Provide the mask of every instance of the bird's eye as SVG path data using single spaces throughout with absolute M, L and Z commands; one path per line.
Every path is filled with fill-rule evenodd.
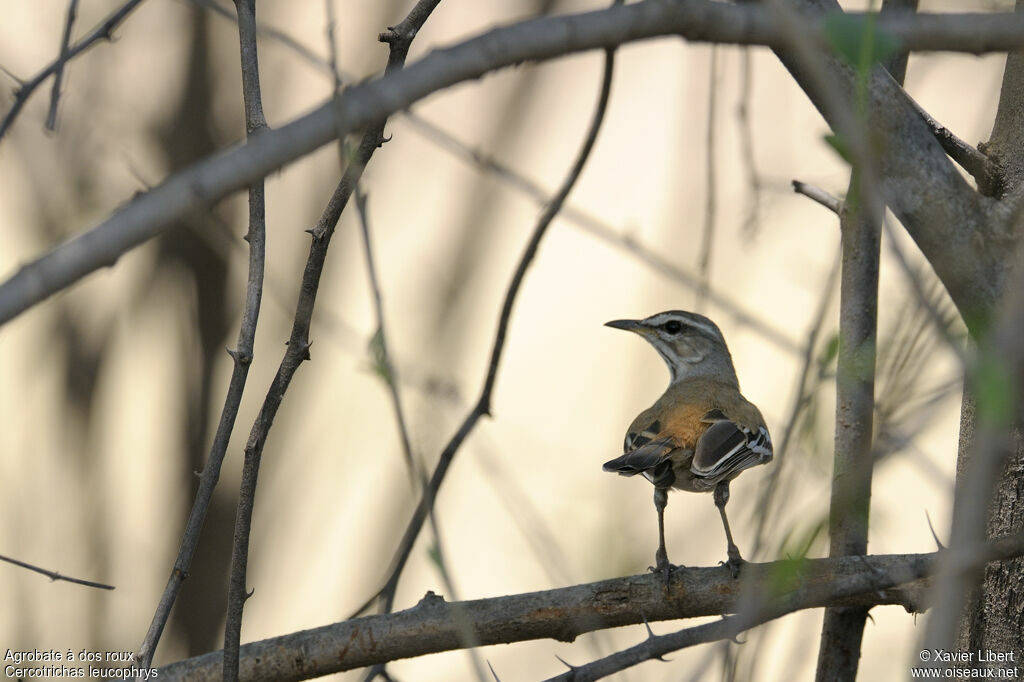
M 663 329 L 668 333 L 673 335 L 678 334 L 682 331 L 683 325 L 677 320 L 670 320 L 663 325 Z

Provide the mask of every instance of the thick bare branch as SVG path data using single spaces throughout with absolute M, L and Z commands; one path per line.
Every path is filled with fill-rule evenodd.
M 803 608 L 838 605 L 898 604 L 915 611 L 926 608 L 921 599 L 928 582 L 912 582 L 898 589 L 880 588 L 836 597 L 827 591 L 831 584 L 862 575 L 927 575 L 937 556 L 933 554 L 890 555 L 745 564 L 743 581 L 736 581 L 725 567 L 684 567 L 676 568 L 668 585 L 661 575 L 645 574 L 532 593 L 452 603 L 430 593 L 414 607 L 395 613 L 364 617 L 249 644 L 242 648 L 240 680 L 297 680 L 460 647 L 458 628 L 451 615 L 456 608 L 466 615 L 484 645 L 545 638 L 571 642 L 580 634 L 610 627 L 729 613 L 738 610 L 744 590 L 770 594 L 814 587 L 820 591 Z M 221 657 L 220 651 L 161 667 L 159 679 L 200 681 L 218 679 Z
M 836 599 L 862 594 L 866 591 L 883 590 L 921 578 L 933 570 L 936 555 L 923 555 L 931 557 L 884 569 L 874 565 L 873 558 L 864 556 L 848 557 L 849 561 L 860 563 L 865 570 L 859 573 L 837 577 L 825 584 L 801 585 L 790 590 L 774 590 L 769 586 L 745 587 L 734 616 L 726 616 L 721 620 L 659 636 L 650 633 L 643 643 L 583 666 L 579 666 L 547 682 L 589 682 L 648 660 L 657 659 L 680 649 L 702 643 L 736 638 L 742 632 L 795 611 L 816 606 L 825 598 Z M 960 565 L 979 566 L 988 561 L 1021 555 L 1024 550 L 1024 534 L 1015 534 L 988 543 L 976 544 L 957 552 L 942 552 L 943 558 L 950 557 Z M 828 608 L 843 608 L 851 605 L 831 604 Z M 870 605 L 854 605 L 853 608 L 868 608 Z
M 782 30 L 776 17 L 757 6 L 739 6 L 702 0 L 680 3 L 646 0 L 630 5 L 585 13 L 538 18 L 494 30 L 450 48 L 435 51 L 407 69 L 364 84 L 353 86 L 307 115 L 176 174 L 151 191 L 134 199 L 97 227 L 65 243 L 20 270 L 0 287 L 0 324 L 93 271 L 116 261 L 122 253 L 155 236 L 181 217 L 208 206 L 341 135 L 347 134 L 408 106 L 431 93 L 506 66 L 661 36 L 679 35 L 690 40 L 784 46 L 791 27 Z M 875 25 L 902 41 L 906 49 L 955 49 L 973 52 L 1011 49 L 1024 43 L 1024 15 L 999 13 L 880 17 Z M 908 125 L 897 116 L 890 138 L 898 140 L 907 132 L 915 147 L 897 170 L 913 164 L 917 175 L 935 171 L 944 189 L 952 187 L 953 200 L 943 204 L 942 216 L 931 206 L 938 203 L 920 200 L 928 188 L 906 178 L 891 189 L 907 197 L 899 204 L 922 225 L 936 226 L 950 223 L 937 219 L 959 214 L 958 224 L 969 227 L 978 221 L 981 206 L 953 185 Z M 961 308 L 991 293 L 998 284 L 962 271 L 958 258 L 943 258 L 931 248 L 937 239 L 947 252 L 973 253 L 972 245 L 950 242 L 947 235 L 915 234 L 924 251 L 955 285 L 950 288 Z M 899 92 L 873 82 L 871 99 L 895 99 L 899 114 L 906 105 Z M 817 44 L 823 43 L 820 19 L 802 20 L 796 27 Z

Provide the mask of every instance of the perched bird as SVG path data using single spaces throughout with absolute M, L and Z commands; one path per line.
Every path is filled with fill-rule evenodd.
M 641 474 L 655 486 L 654 501 L 658 516 L 659 545 L 653 570 L 667 574 L 670 569 L 664 538 L 664 512 L 670 487 L 697 493 L 713 491 L 714 502 L 720 513 L 728 545 L 728 566 L 735 577 L 743 560 L 733 539 L 725 511 L 729 496 L 729 482 L 745 469 L 772 461 L 773 451 L 770 436 L 760 411 L 742 396 L 729 350 L 719 328 L 705 316 L 683 311 L 666 311 L 641 320 L 614 320 L 605 325 L 639 334 L 657 350 L 670 370 L 670 384 L 664 394 L 649 408 L 640 413 L 629 427 L 625 438 L 623 455 L 604 464 L 603 470 L 627 476 Z

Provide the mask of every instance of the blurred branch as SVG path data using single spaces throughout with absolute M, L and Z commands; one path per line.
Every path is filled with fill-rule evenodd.
M 753 91 L 752 73 L 753 68 L 750 48 L 744 48 L 742 52 L 740 90 L 739 100 L 735 111 L 739 132 L 739 140 L 746 172 L 750 197 L 743 229 L 746 234 L 751 235 L 758 231 L 759 211 L 761 203 L 762 181 L 756 164 L 753 127 L 750 115 L 750 102 Z
M 793 179 L 792 182 L 794 192 L 801 194 L 809 198 L 827 208 L 840 217 L 843 207 L 843 201 L 837 197 L 814 185 Z
M 248 227 L 244 238 L 248 245 L 248 271 L 245 301 L 236 349 L 228 351 L 233 361 L 232 373 L 214 439 L 204 467 L 176 560 L 138 654 L 141 667 L 149 667 L 172 608 L 189 573 L 234 427 L 254 353 L 254 340 L 262 300 L 265 264 L 266 241 L 265 191 L 262 179 L 250 186 Z M 237 4 L 241 70 L 247 136 L 262 134 L 267 128 L 262 103 L 255 32 L 255 0 L 240 0 Z
M 1006 468 L 1011 490 L 1019 489 L 1020 465 L 1007 467 L 1007 460 L 1017 457 L 1024 412 L 1020 391 L 1024 383 L 1024 346 L 1019 342 L 1024 335 L 1024 271 L 1019 247 L 1010 259 L 1014 269 L 1006 295 L 999 305 L 992 329 L 978 349 L 976 358 L 967 375 L 969 392 L 976 396 L 973 448 L 966 462 L 959 463 L 950 530 L 950 555 L 939 562 L 934 589 L 936 608 L 924 632 L 923 647 L 956 649 L 957 633 L 968 599 L 981 580 L 981 568 L 977 565 L 957 562 L 955 557 L 985 539 L 993 502 L 1005 494 L 998 490 L 998 481 Z M 1019 579 L 1019 573 L 1013 572 L 1013 579 Z M 1012 507 L 1014 501 L 1001 503 Z M 1016 630 L 1010 636 L 1016 642 Z M 998 640 L 994 646 L 1003 646 Z
M 318 222 L 309 232 L 312 237 L 309 254 L 304 270 L 292 329 L 285 354 L 251 430 L 245 449 L 234 535 L 225 632 L 224 681 L 237 680 L 241 624 L 244 603 L 252 594 L 246 590 L 246 580 L 249 540 L 258 474 L 263 450 L 276 413 L 295 373 L 303 361 L 311 359 L 309 332 L 318 289 L 329 245 L 339 219 L 366 166 L 382 139 L 386 119 L 376 119 L 365 132 L 356 151 Z M 404 64 L 411 42 L 440 0 L 419 0 L 403 21 L 379 36 L 379 40 L 390 46 L 386 74 L 398 73 Z
M 399 580 L 427 514 L 434 506 L 438 492 L 457 451 L 482 416 L 490 415 L 492 390 L 494 386 L 514 303 L 528 268 L 535 256 L 543 237 L 577 181 L 591 153 L 604 118 L 610 94 L 614 63 L 614 52 L 609 49 L 606 53 L 599 96 L 588 131 L 578 155 L 555 197 L 540 216 L 512 277 L 503 302 L 485 380 L 478 400 L 440 455 L 429 484 L 410 522 L 395 554 L 390 575 L 380 593 L 386 613 L 392 609 Z
M 398 382 L 394 366 L 391 360 L 387 339 L 381 290 L 373 255 L 372 243 L 367 213 L 366 198 L 357 186 L 355 195 L 364 248 L 364 255 L 368 273 L 377 324 L 377 329 L 371 342 L 374 358 L 374 371 L 384 382 L 387 387 L 394 411 L 405 463 L 411 480 L 415 480 L 417 471 L 415 463 L 407 424 L 398 388 Z
M 62 51 L 60 56 L 32 78 L 21 84 L 15 91 L 15 99 L 10 108 L 0 123 L 0 140 L 14 122 L 27 100 L 38 86 L 49 76 L 56 73 L 66 65 L 66 63 L 92 46 L 100 40 L 112 40 L 113 30 L 144 0 L 130 0 L 113 12 L 88 34 L 67 49 Z
M 102 583 L 65 576 L 57 572 L 44 569 L 28 563 L 12 558 L 6 556 L 0 555 L 0 561 L 6 562 L 25 569 L 39 573 L 48 577 L 53 581 L 63 581 L 106 590 L 115 590 L 114 586 Z
M 0 286 L 0 324 L 100 267 L 114 263 L 122 253 L 157 235 L 183 216 L 207 206 L 334 139 L 370 124 L 434 92 L 509 65 L 544 60 L 590 49 L 614 47 L 629 41 L 672 35 L 701 41 L 786 46 L 794 32 L 816 45 L 824 44 L 821 19 L 799 19 L 785 22 L 760 6 L 741 6 L 702 0 L 680 3 L 645 0 L 633 4 L 590 12 L 537 18 L 493 30 L 449 48 L 436 50 L 405 70 L 388 72 L 383 78 L 346 88 L 342 94 L 289 124 L 266 133 L 177 173 L 152 191 L 129 202 L 102 224 L 68 241 L 18 271 Z M 1012 49 L 1024 44 L 1024 15 L 1009 13 L 975 14 L 924 15 L 879 17 L 874 25 L 901 42 L 906 49 L 949 49 L 978 52 Z M 955 286 L 949 286 L 959 304 L 991 290 L 997 283 L 979 283 L 977 287 Z M 964 274 L 962 265 L 945 274 L 970 281 L 978 267 Z M 984 218 L 976 201 L 971 203 L 974 220 Z
M 67 60 L 71 33 L 77 14 L 78 0 L 70 0 L 69 3 L 60 45 L 60 50 L 57 62 L 51 96 L 51 100 L 49 112 L 45 125 L 48 130 L 52 131 L 56 130 L 56 124 L 58 105 L 65 67 Z
M 371 288 L 377 322 L 377 330 L 371 342 L 374 356 L 374 370 L 387 386 L 394 411 L 406 465 L 411 481 L 418 482 L 422 493 L 426 495 L 428 484 L 424 471 L 415 463 L 407 424 L 398 388 L 398 381 L 389 351 L 380 285 L 374 260 L 366 197 L 357 185 L 355 192 L 356 205 L 363 238 L 364 252 Z M 434 537 L 434 557 L 446 591 L 458 599 L 449 570 L 434 509 L 429 509 L 429 521 Z M 454 613 L 456 620 L 461 626 L 462 644 L 468 652 L 478 679 L 484 680 L 483 665 L 476 650 L 477 640 L 475 633 L 461 613 Z M 374 671 L 364 679 L 369 680 L 376 676 L 389 677 L 382 669 Z
M 816 352 L 825 321 L 839 276 L 839 254 L 837 254 L 823 289 L 813 318 L 807 333 L 807 339 L 803 349 L 803 359 L 792 402 L 775 456 L 776 465 L 771 467 L 767 481 L 760 492 L 757 505 L 757 530 L 755 535 L 754 554 L 756 555 L 765 540 L 765 533 L 774 514 L 772 506 L 783 501 L 787 496 L 783 495 L 781 501 L 777 493 L 784 468 L 788 467 L 790 447 L 802 415 L 810 403 L 817 384 L 808 385 L 817 359 Z
M 699 285 L 696 290 L 695 310 L 701 313 L 710 287 L 710 271 L 714 240 L 714 229 L 717 210 L 716 197 L 716 166 L 715 151 L 718 67 L 718 46 L 712 45 L 710 49 L 709 81 L 705 143 L 705 204 L 704 221 L 698 261 L 699 277 Z
M 453 608 L 459 608 L 470 618 L 484 645 L 548 638 L 569 642 L 585 632 L 642 623 L 736 613 L 747 590 L 768 595 L 803 594 L 810 588 L 817 588 L 801 606 L 898 604 L 912 610 L 921 609 L 927 583 L 913 583 L 915 578 L 929 575 L 937 553 L 929 553 L 744 564 L 743 580 L 735 580 L 724 567 L 676 567 L 667 586 L 663 576 L 648 573 L 538 592 L 452 603 L 430 592 L 415 606 L 392 614 L 372 615 L 248 644 L 242 648 L 241 680 L 297 680 L 460 647 L 457 628 L 452 619 Z M 159 670 L 160 680 L 218 680 L 222 653 L 216 652 L 170 664 Z M 840 594 L 830 593 L 829 586 L 854 578 L 871 578 L 878 576 L 900 578 L 900 582 L 874 583 Z M 1024 539 L 1015 535 L 1012 551 L 1024 552 Z
M 553 199 L 539 183 L 480 150 L 472 147 L 435 124 L 411 112 L 404 112 L 405 119 L 423 135 L 457 157 L 491 174 L 532 199 L 540 206 L 547 206 Z M 559 216 L 587 233 L 621 250 L 657 272 L 676 282 L 695 290 L 700 286 L 700 276 L 668 260 L 657 251 L 644 246 L 629 234 L 623 234 L 600 218 L 566 203 Z M 785 332 L 768 321 L 748 312 L 739 304 L 712 288 L 705 293 L 709 302 L 725 310 L 739 323 L 749 327 L 782 350 L 794 354 L 800 353 L 800 346 Z

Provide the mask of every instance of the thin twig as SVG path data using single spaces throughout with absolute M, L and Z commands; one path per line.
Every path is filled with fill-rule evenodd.
M 928 127 L 942 148 L 949 157 L 974 178 L 980 191 L 991 196 L 1000 194 L 996 181 L 998 177 L 998 166 L 988 156 L 957 136 L 931 116 L 908 92 L 906 98 Z
M 718 73 L 718 48 L 713 44 L 710 48 L 709 85 L 705 145 L 706 149 L 705 164 L 705 205 L 704 220 L 698 264 L 700 283 L 696 290 L 696 311 L 701 312 L 710 287 L 710 270 L 714 239 L 714 230 L 716 214 L 716 167 L 715 150 Z
M 807 334 L 807 339 L 804 345 L 801 369 L 796 382 L 796 388 L 791 406 L 775 454 L 775 460 L 755 508 L 760 511 L 757 515 L 757 529 L 755 534 L 754 551 L 755 557 L 765 541 L 765 532 L 773 516 L 772 505 L 778 505 L 777 492 L 783 471 L 788 467 L 788 456 L 792 440 L 804 411 L 810 403 L 815 386 L 808 386 L 811 372 L 817 358 L 816 353 L 819 341 L 838 279 L 839 271 L 839 256 L 838 252 L 828 276 Z
M 326 40 L 328 45 L 329 63 L 333 82 L 335 96 L 342 90 L 342 80 L 339 65 L 339 61 L 335 34 L 336 28 L 336 16 L 334 4 L 334 0 L 325 0 L 326 26 L 325 30 L 326 34 Z
M 256 32 L 256 11 L 255 0 L 234 0 L 238 17 L 242 80 L 247 136 L 261 135 L 268 127 L 263 113 L 261 93 Z M 265 247 L 265 186 L 262 178 L 249 187 L 250 222 L 246 238 L 250 243 L 250 274 L 246 305 L 247 311 L 251 305 L 254 311 L 251 329 L 247 329 L 243 321 L 243 330 L 248 333 L 248 356 L 241 348 L 232 355 L 237 368 L 238 364 L 250 365 L 252 357 L 251 345 L 255 332 L 255 325 L 262 293 Z M 223 672 L 225 682 L 237 680 L 237 637 L 240 633 L 240 606 L 238 621 L 232 619 L 232 593 L 236 585 L 236 562 L 232 562 L 228 598 L 228 614 L 224 637 L 226 657 Z M 231 421 L 233 427 L 234 417 L 237 413 L 238 405 L 234 403 Z M 244 590 L 244 563 L 241 583 Z M 258 276 L 258 288 L 254 278 L 254 270 Z M 239 510 L 245 503 L 239 500 Z M 244 376 L 240 388 L 244 388 Z M 219 453 L 221 462 L 224 453 Z M 212 477 L 214 485 L 217 477 Z M 209 491 L 212 497 L 212 484 Z
M 71 33 L 77 14 L 78 0 L 70 0 L 68 8 L 60 45 L 60 48 L 51 95 L 51 100 L 49 112 L 45 125 L 48 130 L 52 131 L 56 130 L 56 124 L 58 104 L 67 59 Z
M 478 400 L 440 455 L 429 485 L 416 510 L 397 549 L 390 576 L 379 594 L 382 599 L 384 612 L 392 610 L 399 579 L 429 510 L 433 508 L 438 492 L 457 451 L 482 416 L 490 414 L 490 402 L 514 302 L 529 266 L 537 252 L 541 240 L 578 179 L 594 145 L 604 117 L 610 95 L 612 76 L 614 69 L 614 51 L 606 50 L 600 94 L 587 135 L 575 161 L 557 193 L 540 217 L 514 273 L 505 296 L 484 383 Z
M 403 112 L 404 119 L 413 125 L 413 129 L 459 158 L 492 175 L 530 198 L 539 206 L 548 206 L 554 198 L 539 183 L 493 157 L 467 144 L 442 128 L 412 112 Z M 587 233 L 617 248 L 673 281 L 695 290 L 700 286 L 700 275 L 673 262 L 657 251 L 641 244 L 631 235 L 622 232 L 598 217 L 566 203 L 559 217 Z M 737 323 L 748 327 L 764 336 L 766 340 L 788 353 L 799 354 L 802 348 L 784 331 L 770 322 L 748 311 L 740 304 L 713 288 L 706 291 L 706 298 L 710 303 L 727 311 Z
M 354 194 L 363 238 L 364 250 L 377 321 L 377 329 L 372 342 L 374 356 L 375 370 L 383 379 L 388 388 L 395 415 L 406 464 L 410 479 L 419 483 L 421 493 L 425 493 L 428 484 L 425 473 L 414 461 L 410 437 L 398 388 L 398 381 L 390 355 L 386 331 L 381 290 L 374 260 L 366 197 L 358 186 Z M 434 537 L 434 556 L 447 593 L 455 600 L 459 599 L 445 556 L 435 510 L 430 509 L 429 521 Z M 479 681 L 486 680 L 483 663 L 476 649 L 478 638 L 469 623 L 456 611 L 456 622 L 466 626 L 461 628 L 464 646 L 469 654 L 470 660 Z M 370 671 L 364 679 L 368 681 L 379 676 L 387 677 L 382 667 Z
M 242 615 L 245 601 L 252 593 L 246 591 L 246 581 L 249 541 L 260 462 L 271 426 L 290 383 L 301 363 L 310 359 L 309 349 L 311 345 L 309 334 L 316 298 L 330 242 L 339 219 L 367 164 L 381 142 L 386 119 L 379 119 L 363 135 L 354 156 L 315 227 L 309 230 L 312 238 L 287 349 L 253 426 L 246 444 L 233 541 L 225 635 L 225 681 L 237 680 Z M 420 0 L 403 21 L 378 38 L 391 46 L 385 73 L 392 74 L 401 69 L 404 64 L 411 42 L 439 0 Z
M 814 185 L 793 179 L 792 182 L 794 192 L 804 195 L 816 202 L 829 209 L 838 216 L 842 214 L 843 200 Z
M 736 115 L 742 152 L 748 183 L 749 200 L 747 214 L 743 224 L 743 231 L 747 236 L 756 233 L 758 229 L 762 187 L 762 181 L 756 164 L 753 127 L 750 115 L 750 101 L 753 95 L 753 66 L 750 48 L 742 48 L 740 94 L 736 109 Z
M 541 184 L 464 141 L 413 111 L 405 110 L 396 113 L 411 125 L 413 130 L 458 159 L 490 174 L 531 199 L 542 208 L 552 202 L 552 196 Z M 699 276 L 667 259 L 596 216 L 567 203 L 560 213 L 561 219 L 613 246 L 679 284 L 694 289 L 699 285 Z M 801 347 L 783 331 L 769 322 L 745 310 L 741 305 L 714 289 L 708 289 L 707 301 L 729 313 L 735 322 L 753 329 L 782 350 L 797 355 L 801 353 Z M 335 70 L 328 59 L 324 59 L 280 29 L 259 25 L 258 34 L 278 42 L 317 69 L 333 77 Z M 745 155 L 755 197 L 759 197 L 762 184 L 754 163 L 751 131 L 748 122 L 744 127 Z M 210 9 L 218 16 L 234 20 L 232 14 L 211 0 L 191 0 L 198 6 Z M 759 199 L 754 199 L 744 229 L 753 229 Z M 338 68 L 339 75 L 346 81 L 358 80 Z M 746 69 L 744 79 L 750 79 L 750 72 Z M 745 84 L 742 88 L 746 94 L 750 88 Z
M 64 581 L 85 586 L 108 590 L 115 590 L 114 586 L 102 583 L 71 577 L 30 564 L 26 562 L 5 556 L 0 555 L 0 560 L 41 574 L 47 576 L 53 581 Z
M 254 356 L 254 341 L 262 299 L 265 268 L 266 234 L 265 197 L 264 184 L 262 179 L 250 186 L 248 226 L 244 239 L 248 243 L 249 259 L 245 303 L 235 350 L 228 351 L 233 361 L 233 369 L 214 439 L 204 466 L 176 560 L 138 654 L 141 668 L 149 668 L 172 608 L 188 575 L 222 466 L 245 388 L 248 372 Z M 247 135 L 256 135 L 268 128 L 263 112 L 255 35 L 255 0 L 241 0 L 237 5 L 243 97 Z
M 16 91 L 14 101 L 9 110 L 0 123 L 0 140 L 10 127 L 32 93 L 44 80 L 72 59 L 89 48 L 99 40 L 112 40 L 113 30 L 144 0 L 129 0 L 125 4 L 113 12 L 88 34 L 78 41 L 72 46 L 55 61 L 51 63 L 29 80 L 20 84 Z
M 391 360 L 386 332 L 381 290 L 374 259 L 366 202 L 366 197 L 357 185 L 355 193 L 356 205 L 363 239 L 364 253 L 371 289 L 377 324 L 376 331 L 371 342 L 374 358 L 374 370 L 383 380 L 388 389 L 395 415 L 405 464 L 411 479 L 416 480 L 416 470 L 409 432 L 399 392 L 395 368 Z
M 935 302 L 925 291 L 925 285 L 921 280 L 920 274 L 910 265 L 909 260 L 899 243 L 895 229 L 887 218 L 883 218 L 883 227 L 889 238 L 889 246 L 921 307 L 925 310 L 936 331 L 947 347 L 957 358 L 961 371 L 966 370 L 969 362 L 962 343 L 950 334 L 949 324 L 940 310 L 936 307 Z

